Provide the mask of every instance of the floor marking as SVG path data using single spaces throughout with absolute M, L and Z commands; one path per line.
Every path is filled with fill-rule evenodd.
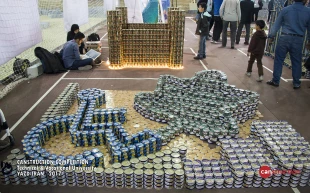
M 185 38 L 184 41 L 187 41 Z
M 63 80 L 158 80 L 158 78 L 63 78 Z
M 206 71 L 207 69 L 208 71 L 208 69 L 202 61 L 203 60 L 199 60 L 202 65 Z M 190 50 L 196 55 L 197 55 L 193 49 L 191 47 Z
M 185 28 L 194 36 L 197 40 L 197 37 L 193 32 L 188 29 L 190 28 Z
M 107 34 L 108 33 L 106 33 L 105 33 L 100 40 L 101 42 L 102 40 Z
M 63 76 L 58 79 L 56 83 L 45 92 L 43 96 L 39 99 L 38 100 L 22 117 L 10 128 L 10 132 L 11 132 L 26 118 L 40 102 L 55 88 L 58 84 L 70 71 L 69 71 L 64 74 L 63 75 Z M 0 139 L 3 140 L 7 137 L 7 134 L 6 134 Z
M 310 81 L 310 79 L 300 79 L 300 81 Z M 293 81 L 293 79 L 285 79 L 288 81 Z
M 300 191 L 296 188 L 292 188 L 292 189 L 294 192 L 295 193 L 300 193 Z
M 267 67 L 263 65 L 264 68 L 270 72 L 273 73 L 273 71 L 268 68 Z M 237 50 L 246 56 L 248 55 L 242 51 L 243 50 L 238 49 Z M 281 79 L 286 82 L 288 82 L 286 78 L 285 80 L 282 76 Z M 256 61 L 255 62 L 256 64 Z

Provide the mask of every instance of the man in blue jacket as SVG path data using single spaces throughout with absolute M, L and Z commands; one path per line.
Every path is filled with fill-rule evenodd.
M 282 66 L 288 52 L 290 55 L 292 67 L 293 85 L 293 89 L 299 89 L 301 84 L 300 80 L 302 72 L 302 55 L 303 43 L 305 35 L 306 30 L 308 30 L 308 41 L 307 48 L 310 48 L 310 9 L 304 6 L 303 0 L 295 0 L 295 3 L 287 7 L 283 8 L 275 22 L 273 26 L 269 35 L 269 38 L 274 38 L 281 27 L 282 27 L 281 33 L 276 47 L 275 53 L 274 66 L 273 79 L 267 82 L 267 84 L 277 87 L 279 86 L 280 80 L 282 73 Z
M 220 38 L 220 36 L 222 32 L 223 26 L 223 22 L 220 16 L 220 8 L 223 2 L 223 0 L 214 0 L 214 22 L 213 33 L 213 37 L 211 43 L 213 43 L 217 44 Z
M 85 36 L 83 33 L 79 32 L 77 32 L 74 37 L 74 39 L 67 42 L 64 46 L 61 52 L 65 68 L 73 70 L 88 70 L 92 69 L 93 60 L 91 58 L 83 59 L 81 58 L 79 50 L 79 47 L 83 41 L 85 37 Z

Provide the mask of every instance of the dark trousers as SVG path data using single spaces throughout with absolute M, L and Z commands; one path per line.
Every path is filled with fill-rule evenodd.
M 248 64 L 247 72 L 252 72 L 253 62 L 254 64 L 255 60 L 257 61 L 258 73 L 259 76 L 263 76 L 263 66 L 262 61 L 263 55 L 253 54 L 251 52 L 250 58 Z
M 269 9 L 268 14 L 268 18 L 267 20 L 269 23 L 271 15 L 271 11 Z
M 224 46 L 225 47 L 227 43 L 227 30 L 229 24 L 230 26 L 230 33 L 231 43 L 231 47 L 234 47 L 235 43 L 236 35 L 237 25 L 237 21 L 223 21 L 223 25 L 222 38 L 222 46 Z
M 221 33 L 222 33 L 223 26 L 223 22 L 220 16 L 214 16 L 214 22 L 213 35 L 213 39 L 214 41 L 218 41 L 220 38 Z
M 240 42 L 240 38 L 242 33 L 243 26 L 245 25 L 246 31 L 245 42 L 249 43 L 250 31 L 250 24 L 245 24 L 244 22 L 240 22 L 238 28 L 236 38 L 236 42 L 238 43 Z
M 75 60 L 72 65 L 70 69 L 73 70 L 78 70 L 79 67 L 82 67 L 88 65 L 92 65 L 93 61 L 91 58 L 86 58 L 88 59 L 79 60 Z
M 214 24 L 214 16 L 212 16 L 209 22 L 209 34 L 210 32 L 210 31 L 212 28 Z
M 273 81 L 274 83 L 279 84 L 282 73 L 282 69 L 284 61 L 289 52 L 292 66 L 293 86 L 299 86 L 301 83 L 300 79 L 302 74 L 302 54 L 303 42 L 304 38 L 303 37 L 299 37 L 286 35 L 281 35 L 278 40 L 277 47 L 276 45 L 274 64 Z
M 257 21 L 259 10 L 259 8 L 254 8 L 252 20 L 253 22 L 256 21 Z

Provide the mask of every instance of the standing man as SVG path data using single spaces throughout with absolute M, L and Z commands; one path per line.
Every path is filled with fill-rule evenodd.
M 224 0 L 220 8 L 220 15 L 223 20 L 222 42 L 222 46 L 220 47 L 226 47 L 227 41 L 227 29 L 229 25 L 230 27 L 231 48 L 232 49 L 234 49 L 235 40 L 236 38 L 237 22 L 239 22 L 241 18 L 240 0 Z
M 240 2 L 241 12 L 241 20 L 239 24 L 236 39 L 236 44 L 239 44 L 240 38 L 242 31 L 244 25 L 245 25 L 246 31 L 245 41 L 244 44 L 247 45 L 249 44 L 250 31 L 251 19 L 253 13 L 254 7 L 254 3 L 250 0 L 245 0 Z
M 268 18 L 267 22 L 270 22 L 271 12 L 274 8 L 274 0 L 270 0 L 268 4 Z
M 254 9 L 252 17 L 252 21 L 254 22 L 257 21 L 259 10 L 261 10 L 263 6 L 263 4 L 262 0 L 254 0 Z
M 220 15 L 220 8 L 223 2 L 223 0 L 213 0 L 214 2 L 214 20 L 213 37 L 211 43 L 217 44 L 220 38 L 220 36 L 222 32 L 223 26 L 223 22 Z
M 269 38 L 275 39 L 274 38 L 281 27 L 282 29 L 276 48 L 275 53 L 274 66 L 273 79 L 267 82 L 267 84 L 277 87 L 279 86 L 280 80 L 282 73 L 282 66 L 288 52 L 290 55 L 292 67 L 293 85 L 293 89 L 299 89 L 301 84 L 300 80 L 302 72 L 302 56 L 303 42 L 306 30 L 308 30 L 308 41 L 307 48 L 310 48 L 310 9 L 304 6 L 304 0 L 295 0 L 295 2 L 290 6 L 283 8 L 275 22 L 274 26 L 272 28 Z

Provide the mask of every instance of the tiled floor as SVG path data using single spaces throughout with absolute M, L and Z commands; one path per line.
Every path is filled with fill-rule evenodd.
M 184 70 L 156 69 L 135 69 L 109 70 L 105 65 L 86 72 L 75 71 L 71 71 L 62 78 L 64 74 L 52 75 L 44 75 L 32 80 L 24 82 L 19 85 L 11 92 L 7 96 L 0 100 L 0 107 L 3 111 L 10 126 L 15 128 L 12 134 L 16 137 L 16 147 L 21 148 L 21 139 L 31 127 L 35 126 L 44 112 L 55 99 L 70 82 L 79 82 L 81 89 L 93 87 L 109 90 L 154 90 L 156 83 L 156 79 L 162 74 L 171 74 L 180 77 L 192 77 L 196 71 L 204 70 L 203 66 L 199 61 L 193 60 L 194 55 L 190 48 L 196 53 L 198 49 L 198 38 L 193 35 L 196 25 L 192 20 L 186 19 L 185 41 L 184 52 Z M 250 78 L 244 75 L 247 65 L 248 58 L 241 51 L 246 53 L 247 48 L 241 44 L 237 46 L 235 50 L 219 48 L 220 45 L 214 45 L 207 41 L 207 58 L 202 61 L 205 66 L 209 69 L 216 69 L 224 71 L 228 76 L 228 82 L 235 85 L 239 88 L 247 89 L 255 91 L 259 93 L 262 104 L 259 105 L 259 110 L 264 116 L 263 120 L 287 120 L 308 141 L 310 141 L 309 123 L 310 111 L 310 81 L 303 82 L 301 90 L 293 90 L 292 86 L 292 82 L 281 81 L 280 87 L 276 88 L 271 87 L 263 83 L 256 83 L 257 74 L 257 68 L 253 67 L 253 76 Z M 0 186 L 0 192 L 41 192 L 51 193 L 54 192 L 74 192 L 76 193 L 88 191 L 94 192 L 109 191 L 105 188 L 81 188 L 38 186 L 13 186 Z M 261 193 L 272 193 L 276 192 L 289 193 L 294 191 L 290 188 L 280 188 L 256 189 L 218 189 L 208 190 L 209 192 L 228 193 L 246 192 Z M 265 56 L 263 63 L 267 69 L 273 70 L 273 60 Z M 282 78 L 286 79 L 291 79 L 291 70 L 284 67 Z M 116 192 L 145 192 L 145 190 L 112 189 Z M 272 73 L 264 68 L 265 80 L 272 78 Z M 306 193 L 310 192 L 310 187 L 298 188 L 301 193 Z M 102 50 L 104 61 L 108 56 L 108 49 L 104 48 Z M 0 153 L 2 159 L 9 154 L 9 149 Z M 16 127 L 13 125 L 26 113 L 26 116 Z M 100 34 L 101 37 L 107 32 L 104 27 Z M 103 48 L 108 46 L 107 41 L 103 39 Z M 187 192 L 186 188 L 177 192 Z M 167 192 L 169 191 L 165 189 L 160 192 Z M 192 190 L 193 193 L 198 192 L 197 190 Z M 35 107 L 36 101 L 40 101 Z M 176 192 L 173 188 L 170 192 Z M 57 83 L 53 89 L 50 88 Z M 151 190 L 148 192 L 155 192 L 155 190 Z M 46 96 L 42 97 L 49 90 Z M 231 45 L 229 41 L 227 45 Z M 32 111 L 28 111 L 31 107 Z

